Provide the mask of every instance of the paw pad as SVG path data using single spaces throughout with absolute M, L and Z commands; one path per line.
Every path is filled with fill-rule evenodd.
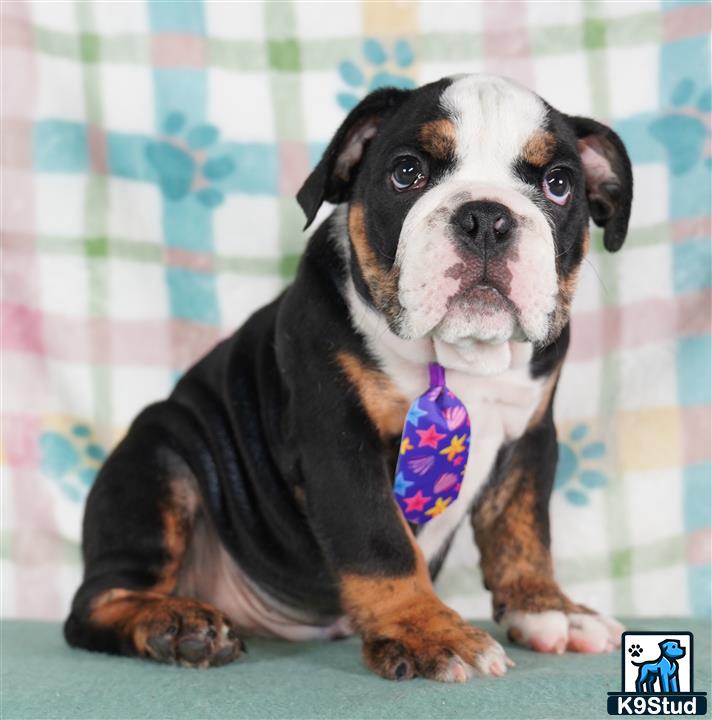
M 161 191 L 166 198 L 173 201 L 179 201 L 191 194 L 203 205 L 208 208 L 215 208 L 224 201 L 224 192 L 214 185 L 228 177 L 236 170 L 234 161 L 228 154 L 208 155 L 209 151 L 219 141 L 219 131 L 214 125 L 202 124 L 188 128 L 185 116 L 179 112 L 172 112 L 165 119 L 163 126 L 164 135 L 163 139 L 148 143 L 145 149 L 147 160 L 156 173 Z
M 641 646 L 637 644 L 632 644 L 628 649 L 628 651 L 632 657 L 636 658 L 641 656 L 643 650 Z
M 67 433 L 52 430 L 43 432 L 39 438 L 40 462 L 42 471 L 55 482 L 66 497 L 77 502 L 83 500 L 94 480 L 100 465 L 107 456 L 103 447 L 91 439 L 91 430 L 87 425 L 79 423 L 72 426 Z
M 337 101 L 344 110 L 349 111 L 355 107 L 362 96 L 380 87 L 395 87 L 403 89 L 413 89 L 416 83 L 413 78 L 405 74 L 413 64 L 414 54 L 410 43 L 403 39 L 396 41 L 393 46 L 390 55 L 380 41 L 370 38 L 363 43 L 363 67 L 350 60 L 343 61 L 339 67 L 339 73 L 343 82 L 349 87 L 348 91 L 337 94 Z
M 562 490 L 567 501 L 574 505 L 583 506 L 589 504 L 589 493 L 593 490 L 605 487 L 608 483 L 608 477 L 597 466 L 606 454 L 606 445 L 601 441 L 588 441 L 590 427 L 584 424 L 580 424 L 573 428 L 569 434 L 566 441 L 559 443 L 559 458 L 555 480 L 555 487 Z

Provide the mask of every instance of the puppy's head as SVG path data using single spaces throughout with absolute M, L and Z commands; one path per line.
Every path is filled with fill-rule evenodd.
M 310 224 L 323 201 L 346 204 L 352 277 L 360 295 L 386 317 L 392 330 L 403 339 L 429 337 L 456 345 L 470 342 L 501 343 L 511 339 L 530 341 L 539 346 L 552 342 L 566 325 L 578 268 L 587 249 L 589 216 L 604 229 L 604 244 L 609 251 L 618 251 L 626 235 L 632 197 L 632 177 L 629 159 L 617 134 L 591 119 L 562 115 L 533 93 L 508 80 L 492 76 L 473 75 L 441 80 L 412 91 L 381 89 L 367 96 L 347 117 L 297 196 Z

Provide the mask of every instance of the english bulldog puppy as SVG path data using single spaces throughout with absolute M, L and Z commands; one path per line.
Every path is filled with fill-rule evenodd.
M 605 248 L 617 252 L 625 239 L 632 200 L 631 164 L 619 136 L 596 121 L 559 112 L 534 93 L 504 78 L 482 75 L 445 78 L 415 90 L 380 89 L 367 96 L 346 118 L 297 196 L 310 225 L 324 201 L 337 207 L 310 239 L 292 285 L 188 370 L 168 399 L 145 408 L 103 466 L 87 500 L 83 532 L 84 577 L 64 629 L 72 646 L 200 667 L 225 664 L 242 655 L 244 635 L 266 635 L 295 640 L 360 635 L 366 667 L 386 678 L 463 681 L 474 675 L 503 675 L 510 663 L 500 643 L 444 605 L 432 587 L 458 526 L 471 523 L 495 617 L 513 641 L 540 652 L 604 652 L 618 646 L 622 626 L 566 597 L 555 580 L 550 549 L 548 506 L 558 456 L 552 403 L 569 342 L 569 314 L 579 268 L 589 246 L 589 217 L 602 229 Z M 424 526 L 409 526 L 394 499 L 393 482 L 408 405 L 428 387 L 428 365 L 434 361 L 445 367 L 448 387 L 464 402 L 471 420 L 470 458 L 457 499 Z

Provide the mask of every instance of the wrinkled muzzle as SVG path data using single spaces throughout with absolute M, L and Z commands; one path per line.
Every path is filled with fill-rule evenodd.
M 501 343 L 511 339 L 542 342 L 548 335 L 558 296 L 555 245 L 550 225 L 543 213 L 525 193 L 525 185 L 521 191 L 496 185 L 446 182 L 429 191 L 411 208 L 402 226 L 396 259 L 399 272 L 398 296 L 402 308 L 400 332 L 402 337 L 414 339 L 430 335 L 445 342 L 456 344 L 468 340 L 490 343 Z

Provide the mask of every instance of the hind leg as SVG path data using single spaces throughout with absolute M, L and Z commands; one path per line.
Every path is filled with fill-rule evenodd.
M 190 540 L 199 499 L 194 479 L 187 466 L 174 452 L 163 447 L 153 428 L 135 425 L 107 461 L 100 473 L 87 501 L 83 531 L 84 579 L 74 599 L 70 615 L 65 624 L 65 637 L 70 645 L 92 650 L 145 657 L 164 662 L 200 667 L 223 664 L 236 659 L 245 648 L 225 614 L 216 608 L 192 598 L 175 596 L 179 572 Z

